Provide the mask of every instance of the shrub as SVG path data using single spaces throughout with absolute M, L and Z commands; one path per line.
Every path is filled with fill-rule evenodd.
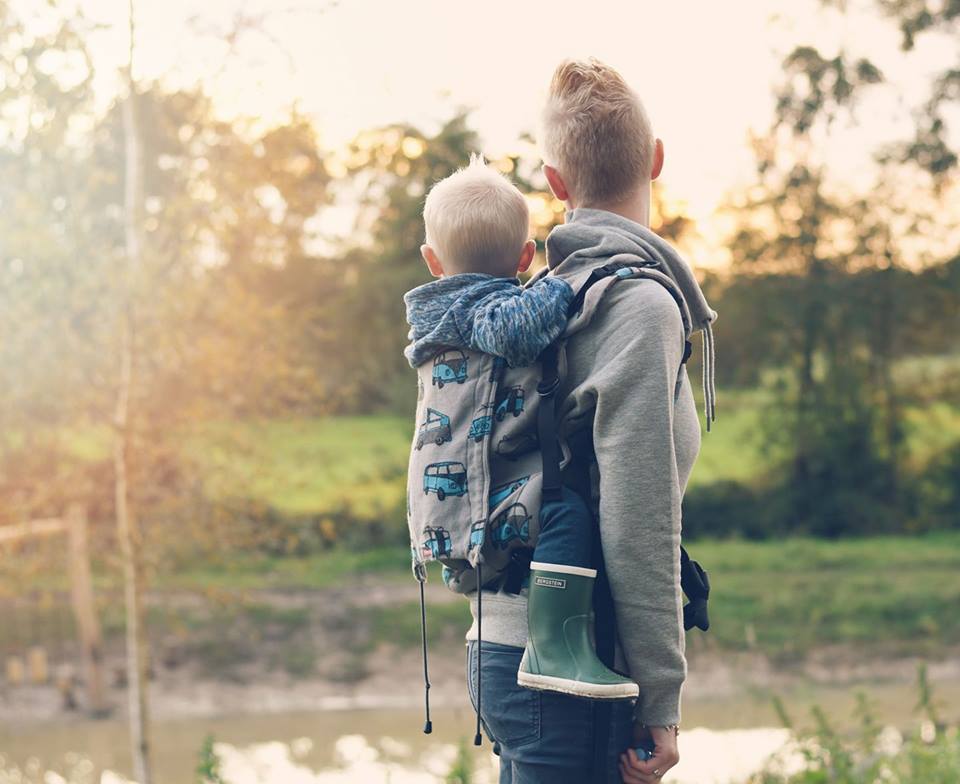
M 776 706 L 783 722 L 792 732 L 803 761 L 803 770 L 793 773 L 783 773 L 783 759 L 776 759 L 762 772 L 750 778 L 747 784 L 898 784 L 956 784 L 960 779 L 960 738 L 957 727 L 947 727 L 941 720 L 928 682 L 925 667 L 920 666 L 918 676 L 919 702 L 916 709 L 925 717 L 918 731 L 902 736 L 894 730 L 885 730 L 879 725 L 865 695 L 859 695 L 857 713 L 859 721 L 858 733 L 852 737 L 844 737 L 832 727 L 821 708 L 813 708 L 815 728 L 807 731 L 797 730 L 779 700 Z

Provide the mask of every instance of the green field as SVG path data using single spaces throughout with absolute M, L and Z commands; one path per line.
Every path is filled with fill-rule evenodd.
M 960 533 L 951 532 L 919 537 L 882 537 L 833 541 L 806 539 L 760 542 L 702 540 L 690 545 L 694 556 L 708 568 L 713 585 L 711 600 L 712 629 L 708 635 L 691 634 L 692 645 L 707 644 L 731 650 L 757 649 L 779 660 L 789 660 L 828 644 L 870 645 L 874 654 L 935 654 L 960 641 Z M 404 547 L 355 554 L 336 551 L 302 559 L 234 559 L 229 567 L 188 570 L 162 578 L 161 587 L 201 591 L 217 586 L 221 588 L 322 590 L 333 586 L 368 585 L 372 579 L 396 584 L 395 602 L 358 609 L 357 622 L 368 626 L 375 641 L 414 647 L 420 638 L 415 586 Z M 429 618 L 432 636 L 459 636 L 470 618 L 466 602 L 458 599 L 450 602 L 432 601 Z M 432 574 L 432 582 L 439 584 L 439 574 Z
M 801 662 L 811 653 L 828 649 L 840 660 L 883 659 L 907 655 L 937 659 L 959 649 L 960 637 L 960 531 L 911 537 L 897 536 L 828 541 L 800 538 L 763 542 L 699 540 L 690 544 L 693 555 L 711 572 L 711 632 L 692 631 L 687 637 L 690 654 L 713 651 L 756 651 L 780 666 Z M 244 666 L 283 670 L 299 677 L 314 675 L 352 682 L 364 679 L 374 665 L 371 655 L 384 645 L 414 652 L 420 641 L 417 589 L 404 545 L 357 552 L 339 548 L 301 558 L 229 553 L 171 571 L 159 571 L 150 583 L 150 633 L 216 677 L 231 678 Z M 29 629 L 24 627 L 24 611 L 0 604 L 0 649 L 15 650 L 46 640 L 60 647 L 71 626 L 65 583 L 34 587 Z M 432 566 L 428 588 L 430 644 L 459 648 L 470 620 L 467 602 L 443 589 L 437 568 Z M 122 642 L 123 612 L 118 575 L 100 572 L 96 583 L 107 642 L 116 647 Z
M 201 479 L 206 493 L 214 500 L 243 501 L 291 518 L 323 518 L 327 516 L 363 521 L 393 521 L 403 504 L 406 464 L 413 428 L 412 418 L 394 415 L 373 415 L 214 423 L 184 438 L 184 459 Z M 723 393 L 718 404 L 718 420 L 711 433 L 703 433 L 702 448 L 687 488 L 692 490 L 724 480 L 752 484 L 762 477 L 777 455 L 763 452 L 762 412 L 768 404 L 768 393 L 761 390 L 731 390 Z M 960 407 L 941 401 L 904 411 L 910 464 L 918 468 L 960 439 Z M 109 454 L 109 434 L 91 428 L 74 432 L 64 441 L 68 452 L 80 460 L 106 459 Z
M 410 419 L 398 416 L 367 416 L 279 421 L 214 428 L 190 441 L 190 451 L 207 480 L 207 488 L 214 496 L 245 496 L 287 515 L 318 515 L 346 512 L 364 520 L 390 510 L 402 502 L 405 468 L 413 426 Z M 750 482 L 763 474 L 771 459 L 761 451 L 761 411 L 765 403 L 763 394 L 755 391 L 728 392 L 721 398 L 718 422 L 713 431 L 703 436 L 701 452 L 689 483 L 693 489 L 723 480 Z M 960 438 L 960 407 L 938 403 L 906 411 L 910 458 L 919 465 Z

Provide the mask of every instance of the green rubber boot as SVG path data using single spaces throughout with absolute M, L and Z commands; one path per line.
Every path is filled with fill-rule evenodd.
M 518 673 L 517 684 L 532 689 L 554 691 L 595 699 L 621 699 L 638 697 L 639 691 L 637 684 L 607 668 L 598 658 L 590 638 L 589 627 L 596 570 L 569 566 L 532 562 L 528 601 L 528 640 Z

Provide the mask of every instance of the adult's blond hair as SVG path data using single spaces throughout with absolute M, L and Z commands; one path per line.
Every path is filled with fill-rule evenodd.
M 457 171 L 434 185 L 426 198 L 424 213 L 426 241 L 435 251 L 448 272 L 484 272 L 498 276 L 514 274 L 523 248 L 529 236 L 529 208 L 523 195 L 506 177 L 486 164 L 482 156 L 472 155 L 468 166 Z
M 616 70 L 595 59 L 565 60 L 554 72 L 542 118 L 541 144 L 546 162 L 558 170 L 576 206 L 602 205 L 628 198 L 651 176 L 655 142 L 650 122 L 639 96 L 630 88 Z

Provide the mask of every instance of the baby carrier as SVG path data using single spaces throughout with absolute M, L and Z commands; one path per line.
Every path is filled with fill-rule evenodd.
M 510 369 L 503 359 L 479 352 L 457 349 L 444 350 L 418 368 L 418 403 L 407 485 L 407 514 L 414 574 L 419 582 L 426 708 L 425 734 L 431 732 L 424 593 L 427 561 L 440 561 L 445 586 L 458 593 L 470 593 L 482 586 L 517 593 L 529 569 L 530 557 L 538 538 L 541 503 L 561 497 L 562 473 L 573 457 L 568 445 L 559 438 L 555 416 L 555 393 L 565 373 L 565 339 L 588 325 L 606 291 L 620 280 L 644 278 L 658 282 L 674 297 L 683 318 L 685 347 L 681 367 L 690 356 L 692 327 L 689 312 L 679 288 L 657 261 L 621 253 L 593 270 L 580 287 L 568 311 L 568 325 L 562 337 L 543 352 L 535 365 Z M 683 608 L 685 629 L 708 627 L 707 603 L 709 584 L 706 572 L 681 549 L 681 585 L 690 602 Z M 478 591 L 477 625 L 482 624 L 482 591 Z M 707 422 L 713 417 L 712 396 L 708 397 Z M 480 744 L 478 689 L 476 745 Z M 682 378 L 678 367 L 677 392 Z

